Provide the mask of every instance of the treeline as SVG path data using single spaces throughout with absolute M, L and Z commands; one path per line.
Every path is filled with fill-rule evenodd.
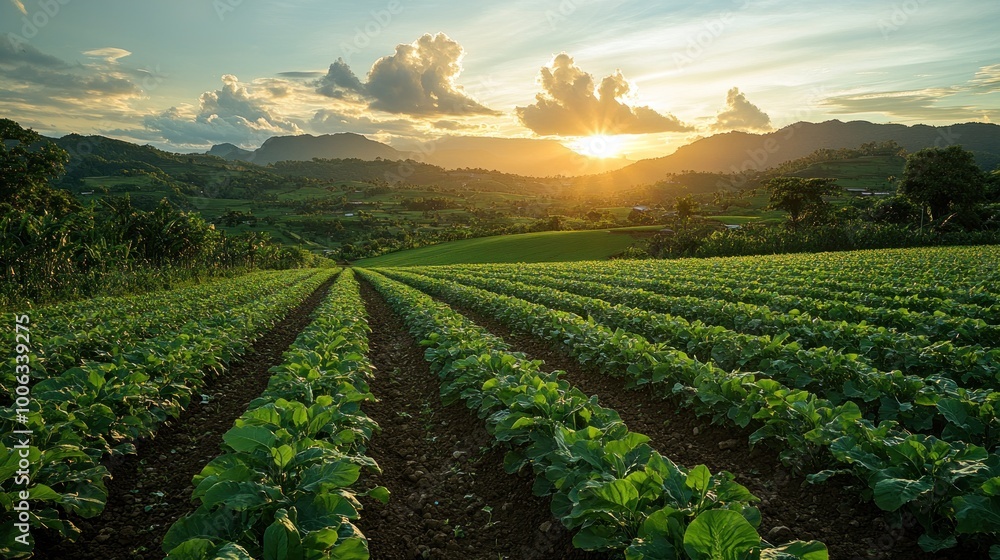
M 69 298 L 154 289 L 209 276 L 234 274 L 253 269 L 313 266 L 329 262 L 300 249 L 283 247 L 271 241 L 266 234 L 250 232 L 234 236 L 219 231 L 196 214 L 184 212 L 165 199 L 149 210 L 137 209 L 128 197 L 105 197 L 97 207 L 83 207 L 66 191 L 52 188 L 51 183 L 62 178 L 68 158 L 67 152 L 51 143 L 41 143 L 41 136 L 8 119 L 0 119 L 0 268 L 5 272 L 0 282 L 0 306 L 29 302 L 38 303 Z
M 883 198 L 855 197 L 839 208 L 830 204 L 829 197 L 840 192 L 833 179 L 778 176 L 772 178 L 763 186 L 771 194 L 768 209 L 786 211 L 789 219 L 783 224 L 746 224 L 738 229 L 721 230 L 696 220 L 678 219 L 673 234 L 655 236 L 643 247 L 631 248 L 621 256 L 629 258 L 648 258 L 707 257 L 948 245 L 1000 244 L 1000 169 L 985 174 L 977 165 L 973 154 L 956 145 L 944 149 L 930 148 L 909 155 L 895 195 Z M 891 143 L 864 145 L 869 150 L 893 151 L 896 147 Z M 850 154 L 851 150 L 838 150 L 837 153 Z

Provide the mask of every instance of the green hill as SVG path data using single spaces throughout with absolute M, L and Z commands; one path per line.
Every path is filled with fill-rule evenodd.
M 624 250 L 634 242 L 636 238 L 626 234 L 614 234 L 607 230 L 588 231 L 556 231 L 467 239 L 392 253 L 373 258 L 358 260 L 355 265 L 365 267 L 417 266 L 475 263 L 556 262 L 606 259 Z

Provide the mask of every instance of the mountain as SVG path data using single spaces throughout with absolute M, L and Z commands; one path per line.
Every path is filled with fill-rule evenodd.
M 243 149 L 230 143 L 224 143 L 212 147 L 206 154 L 220 157 L 224 159 L 235 160 L 248 161 L 254 152 Z
M 426 145 L 422 157 L 413 158 L 448 169 L 473 168 L 496 170 L 505 173 L 539 177 L 563 175 L 573 176 L 611 171 L 627 166 L 630 161 L 620 158 L 595 158 L 582 155 L 553 140 L 521 138 L 471 137 L 445 137 Z
M 687 170 L 726 173 L 766 169 L 788 161 L 806 156 L 819 149 L 857 148 L 865 143 L 894 140 L 909 152 L 931 147 L 941 147 L 957 144 L 974 153 L 979 164 L 986 169 L 993 169 L 1000 161 L 1000 126 L 986 123 L 969 123 L 938 127 L 923 125 L 876 124 L 862 121 L 844 122 L 834 120 L 821 123 L 800 122 L 769 133 L 758 134 L 731 132 L 700 139 L 679 149 L 671 155 L 659 158 L 642 160 L 620 170 L 603 175 L 599 181 L 618 184 L 635 184 L 652 183 L 663 180 L 669 175 Z
M 409 156 L 385 144 L 371 140 L 361 135 L 352 133 L 338 133 L 316 136 L 307 134 L 291 136 L 277 136 L 268 139 L 258 148 L 252 152 L 241 149 L 231 144 L 214 145 L 207 154 L 217 155 L 226 159 L 247 161 L 260 165 L 266 165 L 280 161 L 309 161 L 315 158 L 326 159 L 357 159 L 372 161 L 378 158 L 392 160 L 403 160 Z
M 327 159 L 396 160 L 410 159 L 450 169 L 468 168 L 494 170 L 504 173 L 539 177 L 563 175 L 570 176 L 599 173 L 620 169 L 629 164 L 628 160 L 617 158 L 600 159 L 581 155 L 553 140 L 516 138 L 472 137 L 448 137 L 422 144 L 416 151 L 398 150 L 355 133 L 340 133 L 320 136 L 304 135 L 272 137 L 253 153 L 228 143 L 214 146 L 206 153 L 231 160 L 247 161 L 264 166 L 279 161 L 309 161 L 315 158 Z

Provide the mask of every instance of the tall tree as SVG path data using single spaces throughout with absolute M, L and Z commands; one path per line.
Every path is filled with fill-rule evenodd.
M 986 176 L 976 163 L 972 153 L 957 145 L 944 148 L 930 148 L 918 151 L 907 158 L 904 174 L 899 186 L 899 194 L 914 204 L 927 209 L 932 220 L 940 219 L 959 206 L 972 204 L 985 199 Z
M 67 152 L 48 141 L 37 147 L 32 146 L 42 141 L 42 136 L 30 129 L 24 129 L 16 121 L 0 118 L 0 215 L 13 210 L 35 214 L 49 213 L 62 215 L 80 206 L 67 191 L 50 188 L 49 181 L 63 175 L 65 163 L 69 160 Z
M 839 189 L 835 183 L 835 179 L 824 178 L 777 177 L 772 179 L 766 184 L 766 188 L 771 192 L 768 209 L 775 209 L 789 212 L 791 225 L 795 227 L 808 217 L 815 217 L 826 213 L 831 205 L 823 197 L 837 193 Z

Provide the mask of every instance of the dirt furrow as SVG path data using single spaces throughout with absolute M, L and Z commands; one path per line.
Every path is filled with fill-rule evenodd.
M 383 428 L 372 440 L 366 453 L 377 461 L 384 474 L 369 478 L 370 483 L 385 485 L 393 493 L 388 505 L 365 499 L 360 527 L 368 539 L 372 558 L 379 560 L 427 558 L 448 560 L 499 559 L 524 560 L 548 558 L 571 559 L 604 558 L 573 550 L 569 533 L 551 516 L 548 500 L 531 495 L 532 478 L 505 474 L 503 467 L 504 450 L 492 447 L 492 437 L 485 431 L 485 423 L 460 403 L 444 407 L 439 400 L 439 381 L 431 372 L 421 349 L 398 317 L 368 283 L 361 283 L 371 326 L 370 356 L 377 372 L 370 389 L 380 401 L 366 404 L 365 411 Z
M 598 395 L 600 404 L 617 410 L 630 429 L 649 436 L 653 447 L 678 464 L 688 467 L 704 464 L 713 472 L 729 471 L 761 501 L 758 506 L 762 513 L 761 536 L 776 545 L 794 539 L 824 541 L 833 559 L 896 559 L 969 558 L 970 551 L 952 551 L 947 554 L 931 555 L 919 549 L 916 540 L 920 533 L 914 519 L 889 520 L 874 504 L 859 500 L 862 483 L 850 476 L 838 476 L 818 485 L 809 484 L 803 477 L 795 475 L 777 459 L 778 450 L 762 446 L 751 449 L 748 444 L 750 429 L 710 424 L 709 418 L 699 418 L 672 399 L 656 395 L 651 389 L 624 390 L 622 381 L 582 365 L 560 349 L 533 335 L 514 332 L 492 319 L 465 308 L 452 307 L 531 358 L 544 360 L 546 368 L 566 370 L 566 380 L 589 395 Z
M 298 306 L 292 310 L 272 329 L 257 340 L 248 354 L 229 368 L 225 374 L 208 382 L 201 393 L 209 397 L 204 404 L 196 397 L 180 416 L 161 425 L 154 438 L 137 442 L 135 455 L 130 455 L 109 466 L 113 478 L 108 483 L 109 496 L 104 512 L 93 519 L 70 518 L 83 532 L 76 542 L 63 542 L 56 536 L 39 533 L 35 557 L 41 559 L 162 559 L 161 542 L 167 530 L 176 519 L 194 510 L 196 505 L 190 501 L 192 490 L 191 479 L 211 460 L 219 454 L 223 435 L 246 409 L 248 404 L 263 392 L 271 375 L 268 369 L 281 363 L 282 354 L 311 320 L 310 315 L 326 294 L 333 279 L 320 286 Z

